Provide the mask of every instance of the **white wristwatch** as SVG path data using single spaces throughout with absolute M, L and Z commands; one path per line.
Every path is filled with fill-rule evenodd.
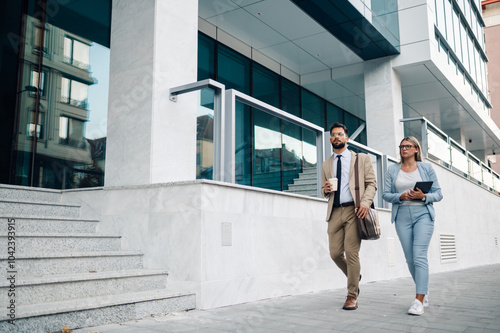
M 424 203 L 426 201 L 426 197 L 424 194 L 424 197 L 421 199 Z

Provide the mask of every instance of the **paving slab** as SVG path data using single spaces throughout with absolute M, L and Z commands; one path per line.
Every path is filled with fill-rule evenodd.
M 122 333 L 137 332 L 146 333 L 171 332 L 188 333 L 201 332 L 205 333 L 218 332 L 264 332 L 268 333 L 303 332 L 307 333 L 358 332 L 474 332 L 482 333 L 500 332 L 500 264 L 495 264 L 448 272 L 431 274 L 429 289 L 430 306 L 422 316 L 411 316 L 406 313 L 414 297 L 414 287 L 411 278 L 405 278 L 361 284 L 362 292 L 359 298 L 359 308 L 354 311 L 345 311 L 341 309 L 345 298 L 345 289 L 338 289 L 300 295 L 283 297 L 213 309 L 172 313 L 162 316 L 109 325 L 79 329 L 72 331 L 76 333 Z

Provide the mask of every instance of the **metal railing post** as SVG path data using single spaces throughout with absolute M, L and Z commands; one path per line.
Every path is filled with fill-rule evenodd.
M 235 91 L 232 89 L 230 89 L 225 91 L 225 118 L 226 122 L 225 133 L 225 145 L 224 147 L 225 151 L 223 164 L 224 176 L 223 181 L 230 183 L 236 183 L 235 176 L 235 112 L 236 104 Z
M 177 102 L 177 96 L 186 93 L 197 91 L 202 89 L 209 88 L 214 91 L 214 142 L 213 165 L 213 180 L 217 180 L 222 181 L 224 177 L 223 163 L 225 151 L 224 145 L 226 140 L 224 136 L 225 131 L 224 127 L 225 123 L 225 85 L 211 79 L 204 80 L 176 87 L 170 88 L 169 93 L 170 93 L 169 98 L 172 102 Z

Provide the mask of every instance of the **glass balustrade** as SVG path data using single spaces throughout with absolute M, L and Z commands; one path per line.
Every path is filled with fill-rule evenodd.
M 431 123 L 424 116 L 415 118 L 403 119 L 405 131 L 406 135 L 412 135 L 419 132 L 415 125 L 420 123 L 421 128 L 420 132 L 427 134 L 422 139 L 422 150 L 423 156 L 435 160 L 440 163 L 466 178 L 498 194 L 500 187 L 500 176 L 484 163 L 461 146 Z

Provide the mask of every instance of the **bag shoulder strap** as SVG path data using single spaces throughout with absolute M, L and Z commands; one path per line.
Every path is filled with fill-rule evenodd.
M 354 171 L 355 175 L 355 186 L 356 204 L 356 208 L 359 208 L 360 203 L 359 184 L 359 180 L 358 161 L 358 154 L 356 154 L 355 157 Z

